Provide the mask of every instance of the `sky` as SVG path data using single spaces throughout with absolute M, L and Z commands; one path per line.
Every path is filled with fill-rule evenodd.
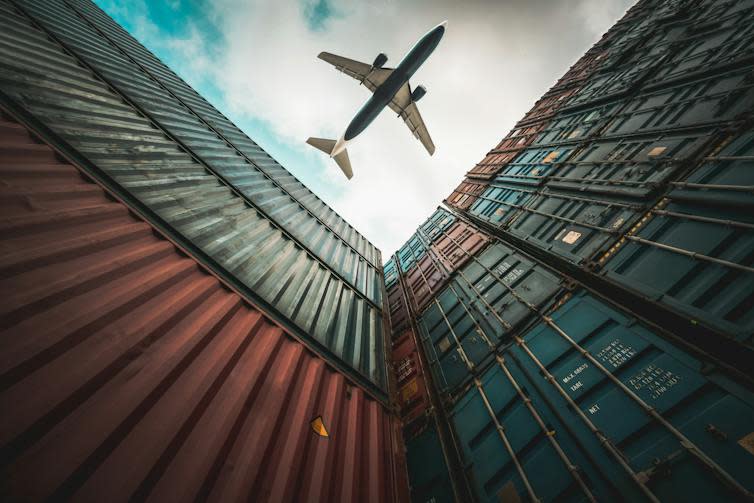
M 128 0 L 95 0 L 104 10 L 342 216 L 389 257 L 458 185 L 465 173 L 486 155 L 550 86 L 623 15 L 634 0 L 502 0 L 498 1 L 414 0 L 380 0 L 359 2 L 344 0 Z M 348 181 L 330 158 L 304 143 L 309 136 L 338 139 L 368 97 L 370 91 L 316 57 L 323 50 L 371 64 L 380 51 L 388 55 L 387 67 L 394 67 L 426 31 L 448 19 L 447 32 L 436 50 L 410 81 L 413 87 L 423 83 L 428 92 L 417 104 L 437 149 L 431 158 L 398 117 L 388 109 L 348 147 L 354 178 Z

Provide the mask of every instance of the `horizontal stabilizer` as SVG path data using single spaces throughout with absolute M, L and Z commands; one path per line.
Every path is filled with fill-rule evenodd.
M 348 155 L 347 150 L 344 149 L 341 153 L 335 156 L 334 159 L 340 168 L 349 180 L 351 179 L 353 175 L 350 162 Z
M 336 141 L 334 140 L 319 138 L 310 137 L 307 141 L 307 143 L 316 148 L 324 152 L 329 155 L 332 151 L 335 145 L 336 145 Z
M 337 142 L 334 140 L 310 137 L 306 142 L 310 145 L 329 155 L 331 154 Z M 337 155 L 333 157 L 336 162 L 348 179 L 351 179 L 353 175 L 351 166 L 347 151 L 345 149 Z

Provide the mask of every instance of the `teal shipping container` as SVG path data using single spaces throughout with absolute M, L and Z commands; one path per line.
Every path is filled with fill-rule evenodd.
M 751 499 L 754 488 L 754 397 L 703 358 L 667 341 L 650 328 L 584 291 L 568 298 L 548 316 L 541 316 L 539 322 L 497 357 L 495 363 L 452 408 L 452 420 L 465 461 L 466 471 L 480 502 L 498 502 L 501 494 L 515 493 L 523 501 L 734 501 Z

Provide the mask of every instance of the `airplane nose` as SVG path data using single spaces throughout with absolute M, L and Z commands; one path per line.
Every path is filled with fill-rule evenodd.
M 447 27 L 448 21 L 449 20 L 446 20 L 442 22 L 437 26 L 442 26 L 443 28 Z

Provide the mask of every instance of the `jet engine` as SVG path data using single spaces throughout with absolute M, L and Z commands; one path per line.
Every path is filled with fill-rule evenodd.
M 417 102 L 425 95 L 427 91 L 426 89 L 423 85 L 419 85 L 412 91 L 411 96 L 411 101 L 413 102 Z
M 374 61 L 372 65 L 373 68 L 382 68 L 385 63 L 387 62 L 388 58 L 386 54 L 382 53 L 381 53 L 379 54 L 378 54 Z

